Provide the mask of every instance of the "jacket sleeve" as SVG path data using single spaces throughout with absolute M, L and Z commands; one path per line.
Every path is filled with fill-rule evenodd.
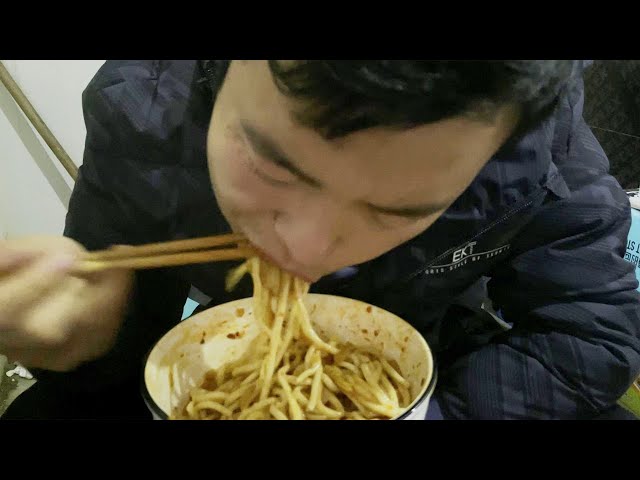
M 132 104 L 133 93 L 137 102 L 153 107 L 153 96 L 158 76 L 154 62 L 107 62 L 95 76 L 83 93 L 83 107 L 87 132 L 83 162 L 72 195 L 66 219 L 64 235 L 77 241 L 90 250 L 105 248 L 114 244 L 136 244 L 167 239 L 169 220 L 156 211 L 162 199 L 157 190 L 151 189 L 149 167 L 140 160 L 150 138 L 143 123 L 146 111 Z M 137 272 L 127 315 L 113 349 L 102 358 L 84 364 L 71 373 L 35 372 L 38 377 L 54 376 L 67 379 L 69 388 L 90 389 L 101 389 L 115 382 L 122 382 L 140 374 L 143 358 L 154 341 L 181 318 L 182 310 L 190 285 L 168 268 Z
M 569 139 L 566 157 L 557 160 L 569 187 L 567 196 L 549 198 L 525 229 L 520 232 L 512 244 L 512 257 L 494 271 L 488 286 L 490 296 L 505 320 L 513 325 L 510 330 L 452 363 L 441 375 L 439 400 L 445 416 L 456 418 L 520 419 L 535 418 L 569 419 L 594 417 L 613 407 L 640 372 L 640 300 L 633 265 L 623 259 L 631 220 L 628 198 L 615 179 L 608 174 L 606 157 L 581 116 L 581 94 L 578 103 L 570 106 L 573 111 L 573 138 Z

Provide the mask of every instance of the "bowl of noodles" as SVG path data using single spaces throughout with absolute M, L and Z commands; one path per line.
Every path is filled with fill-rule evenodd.
M 154 419 L 219 420 L 303 419 L 310 420 L 425 419 L 436 380 L 433 357 L 428 345 L 420 333 L 404 320 L 387 311 L 360 301 L 342 297 L 308 293 L 309 285 L 255 257 L 250 259 L 231 273 L 227 280 L 227 287 L 232 288 L 244 274 L 251 274 L 254 286 L 253 297 L 234 301 L 205 310 L 185 320 L 164 335 L 149 352 L 144 364 L 142 394 Z

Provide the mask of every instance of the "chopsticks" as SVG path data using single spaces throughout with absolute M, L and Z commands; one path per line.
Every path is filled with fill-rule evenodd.
M 98 251 L 90 252 L 83 256 L 74 270 L 79 273 L 84 273 L 112 269 L 144 269 L 202 263 L 218 261 L 243 259 L 255 254 L 245 237 L 239 234 L 225 234 L 215 236 L 165 242 L 154 243 L 138 246 L 120 246 Z

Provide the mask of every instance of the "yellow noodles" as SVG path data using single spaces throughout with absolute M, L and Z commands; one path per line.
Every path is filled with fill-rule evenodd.
M 208 372 L 202 385 L 190 392 L 190 400 L 183 412 L 171 415 L 173 419 L 200 419 L 204 420 L 227 419 L 388 419 L 398 416 L 411 402 L 409 385 L 395 365 L 383 358 L 347 345 L 340 345 L 322 340 L 314 330 L 303 300 L 310 285 L 265 262 L 257 257 L 253 257 L 231 272 L 227 279 L 227 289 L 232 289 L 247 272 L 251 274 L 254 286 L 254 316 L 261 322 L 263 329 L 241 358 L 214 371 Z

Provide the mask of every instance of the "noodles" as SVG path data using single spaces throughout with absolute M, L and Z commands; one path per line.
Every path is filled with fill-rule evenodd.
M 183 411 L 172 414 L 171 419 L 195 419 L 208 420 L 223 419 L 388 419 L 396 417 L 409 405 L 411 398 L 409 385 L 394 363 L 369 352 L 323 340 L 314 330 L 303 300 L 310 286 L 306 283 L 257 258 L 253 257 L 231 272 L 227 278 L 226 288 L 232 290 L 246 272 L 251 274 L 254 286 L 254 317 L 261 322 L 262 330 L 241 358 L 214 371 L 208 372 L 202 385 L 190 391 L 190 400 Z

